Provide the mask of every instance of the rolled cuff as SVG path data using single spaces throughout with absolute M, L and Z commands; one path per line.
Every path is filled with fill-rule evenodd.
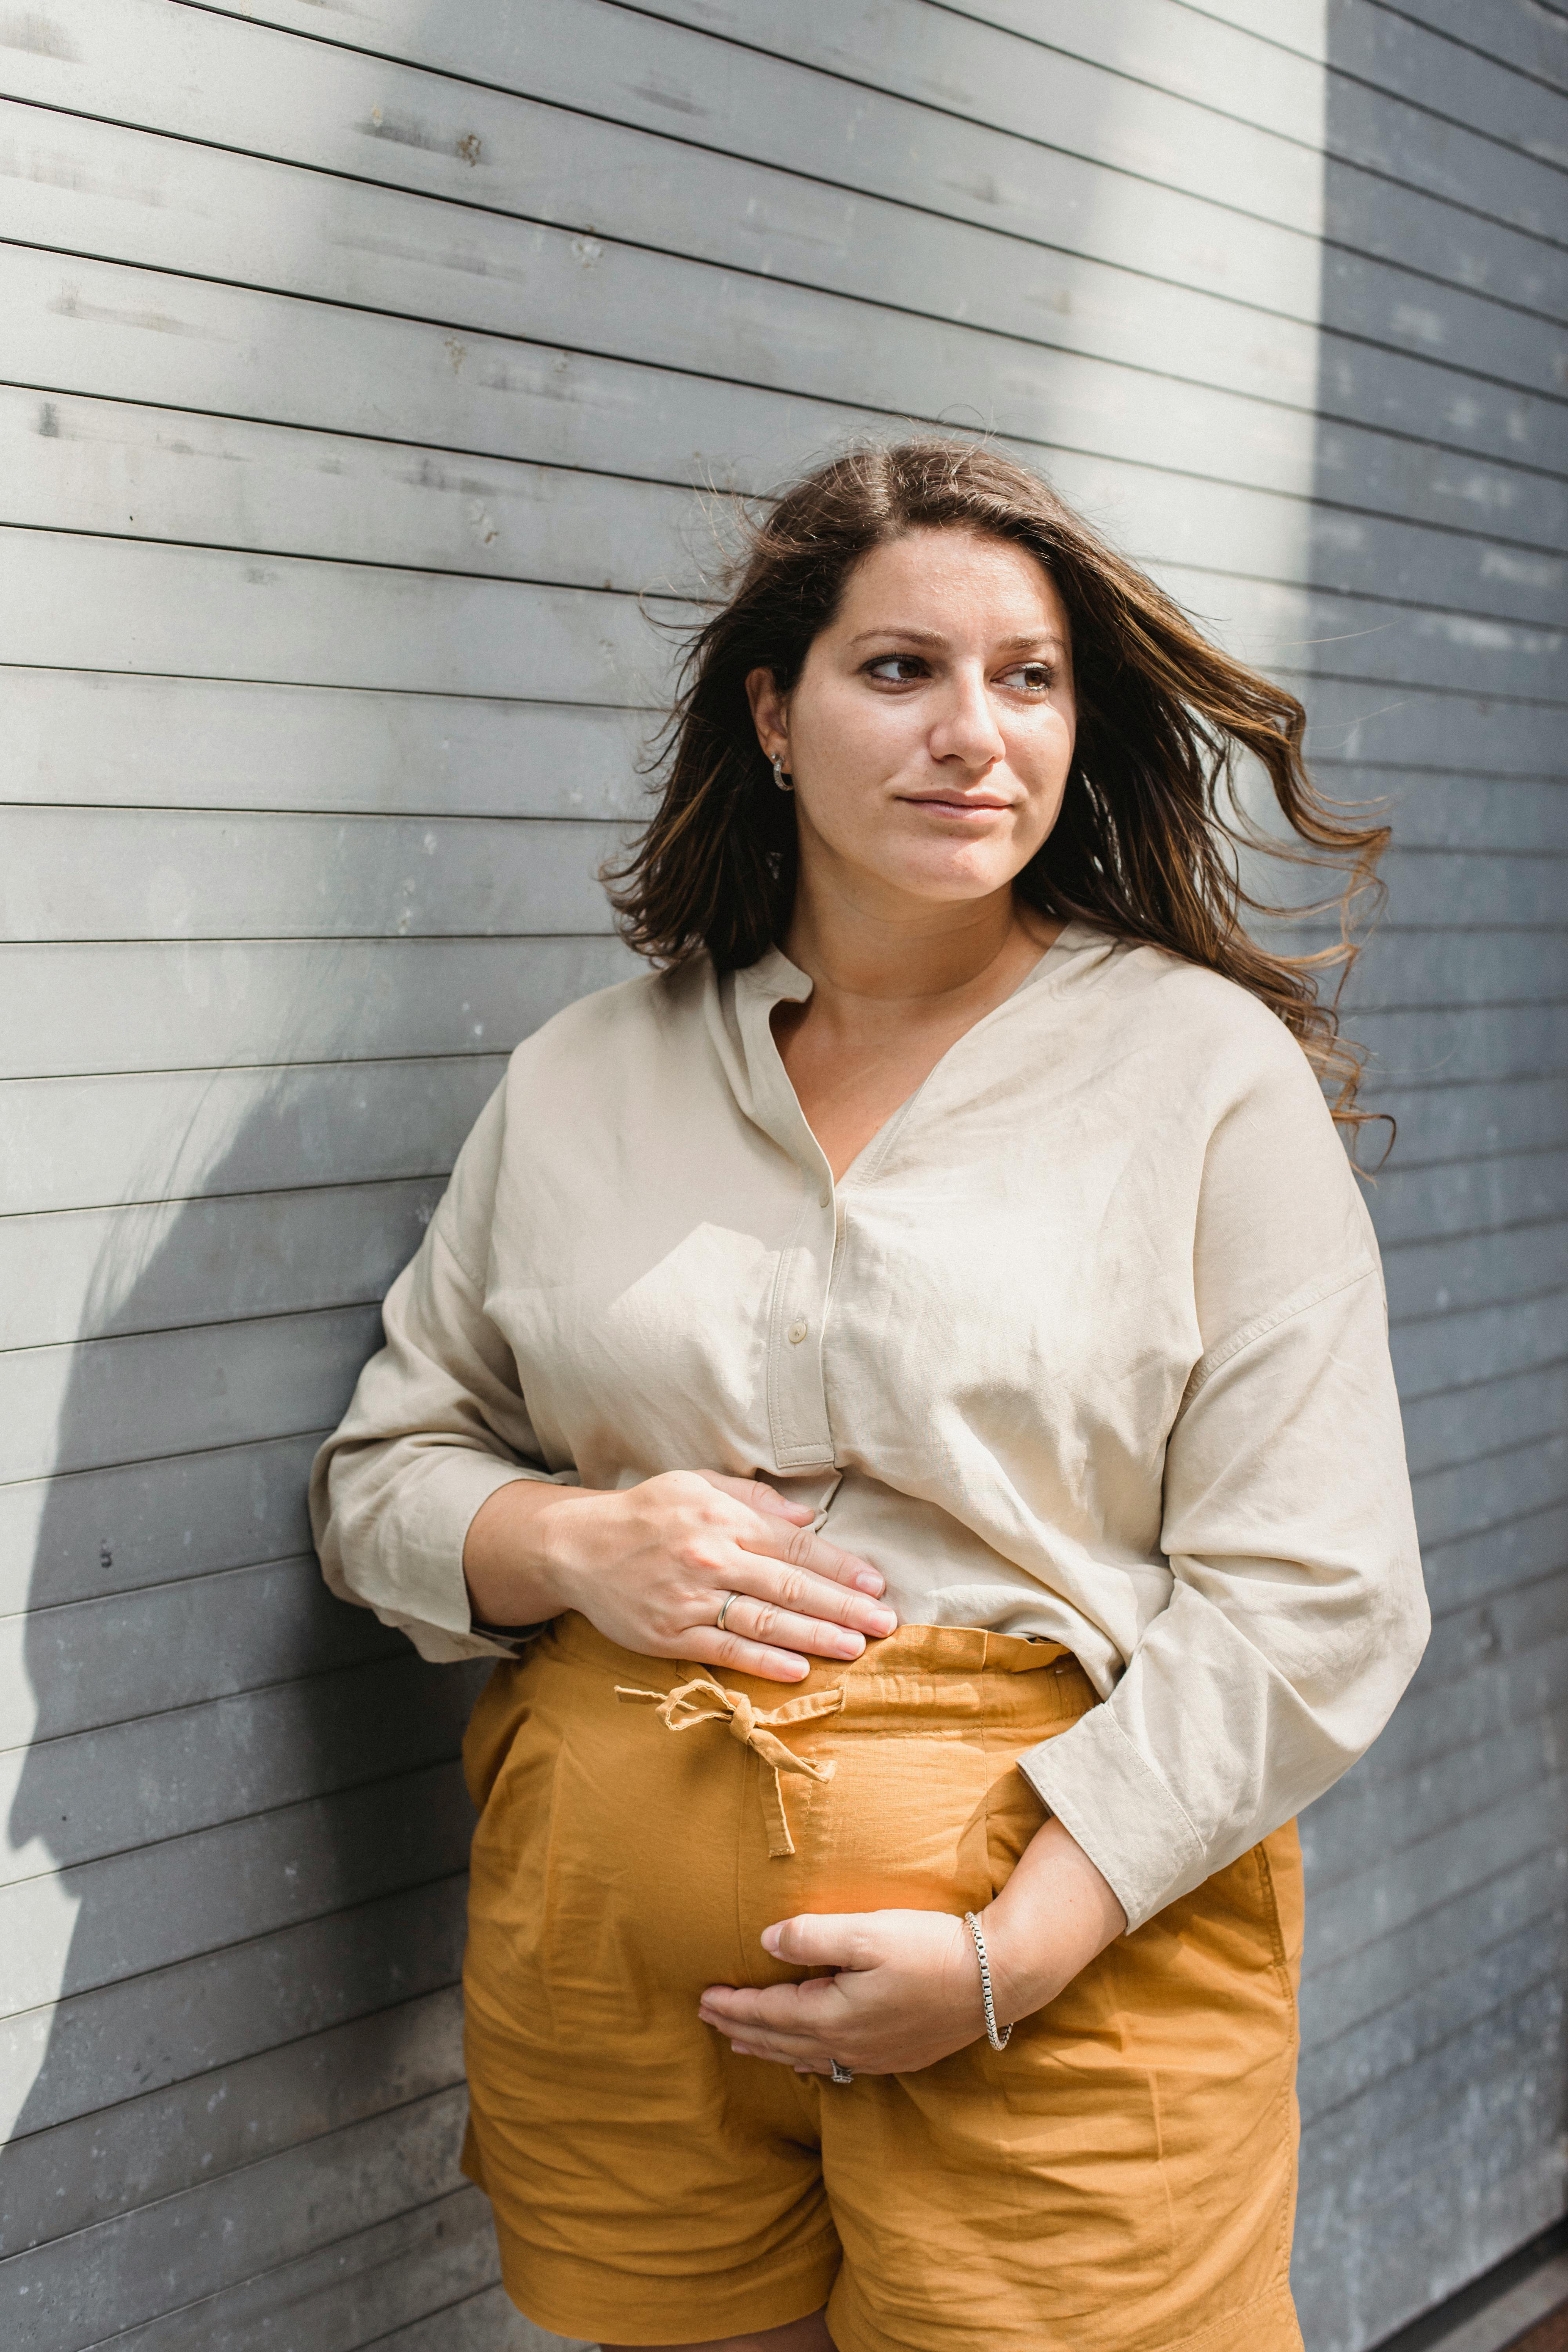
M 1130 1933 L 1208 1874 L 1203 1843 L 1176 1798 L 1122 1730 L 1109 1705 L 1100 1705 L 1066 1730 L 1020 1758 L 1018 1766 L 1050 1811 L 1056 1815 L 1107 1879 L 1127 1916 Z
M 370 1608 L 383 1622 L 405 1632 L 424 1658 L 437 1664 L 514 1655 L 533 1628 L 479 1629 L 474 1623 L 462 1562 L 467 1533 L 479 1510 L 502 1486 L 519 1482 L 576 1484 L 576 1473 L 552 1475 L 464 1447 L 443 1447 L 425 1460 L 395 1520 L 395 1545 L 385 1542 L 391 1522 L 384 1522 L 382 1543 L 356 1552 L 356 1580 L 348 1581 L 337 1546 L 322 1552 L 322 1568 L 329 1587 L 341 1599 Z

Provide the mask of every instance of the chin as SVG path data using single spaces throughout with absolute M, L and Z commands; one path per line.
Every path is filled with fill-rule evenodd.
M 1010 861 L 978 860 L 972 856 L 918 860 L 883 869 L 883 879 L 913 896 L 941 902 L 958 902 L 988 898 L 1012 882 L 1016 869 Z

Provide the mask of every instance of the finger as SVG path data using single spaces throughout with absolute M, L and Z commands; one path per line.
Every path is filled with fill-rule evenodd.
M 764 1556 L 749 1541 L 738 1544 L 727 1571 L 736 1591 L 805 1619 L 847 1627 L 868 1638 L 884 1638 L 897 1627 L 897 1613 L 883 1601 L 843 1582 L 822 1577 L 806 1566 Z
M 792 2063 L 800 2063 L 810 2064 L 828 2063 L 831 2042 L 825 2037 L 779 2033 L 752 2025 L 741 2028 L 714 2028 L 730 2040 L 731 2048 L 742 2044 L 749 2053 L 763 2054 Z
M 877 1965 L 879 1955 L 875 1940 L 866 1927 L 866 1915 L 832 1915 L 801 1914 L 764 1928 L 760 1941 L 769 1955 L 792 1966 L 837 1969 L 852 1972 L 862 1971 Z
M 680 1639 L 678 1654 L 698 1663 L 774 1681 L 797 1682 L 807 1673 L 812 1656 L 847 1664 L 861 1655 L 868 1639 L 885 1637 L 898 1622 L 891 1610 L 862 1594 L 816 1577 L 805 1570 L 767 1561 L 754 1550 L 735 1546 L 728 1569 L 710 1572 L 727 1575 L 735 1600 L 724 1610 L 725 1590 L 718 1587 L 693 1605 L 713 1608 L 713 1617 L 692 1626 Z M 721 1610 L 726 1621 L 721 1628 L 715 1622 Z
M 847 1586 L 866 1594 L 879 1595 L 885 1591 L 885 1580 L 876 1568 L 861 1556 L 847 1552 L 807 1528 L 790 1528 L 770 1523 L 755 1532 L 738 1538 L 742 1549 L 777 1558 L 834 1583 Z
M 727 2028 L 711 2020 L 703 2021 L 727 2039 L 731 2047 L 742 2054 L 765 2056 L 783 2063 L 827 2066 L 834 2046 L 831 2037 L 789 2034 L 765 2030 L 756 2025 Z
M 798 1683 L 810 1672 L 810 1658 L 789 1651 L 766 1646 L 710 1625 L 694 1627 L 680 1637 L 678 1647 L 671 1653 L 680 1658 L 731 1673 L 784 1684 Z
M 787 1498 L 760 1478 L 745 1479 L 702 1469 L 695 1474 L 719 1491 L 739 1501 L 761 1516 L 784 1518 L 796 1525 L 809 1525 L 814 1516 L 811 1507 Z
M 831 2062 L 824 2053 L 816 2049 L 806 2053 L 775 2044 L 771 2042 L 748 2039 L 731 2041 L 729 2046 L 735 2054 L 761 2059 L 777 2064 L 788 2066 L 798 2072 L 828 2072 Z
M 709 1988 L 700 1998 L 699 2012 L 704 2021 L 730 2032 L 776 2037 L 816 2045 L 844 2024 L 846 2003 L 833 1979 L 815 1979 L 804 1983 L 746 1988 Z
M 857 1659 L 865 1652 L 866 1635 L 849 1626 L 797 1612 L 741 1592 L 727 1605 L 724 1631 L 744 1640 L 777 1650 L 842 1661 Z

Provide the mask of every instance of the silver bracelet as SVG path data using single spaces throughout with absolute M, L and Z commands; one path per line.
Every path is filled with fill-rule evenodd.
M 999 2029 L 996 2021 L 990 1971 L 984 1941 L 977 1915 L 971 1911 L 964 1914 L 965 1922 L 973 1937 L 979 1967 L 987 2037 L 991 2046 L 997 2051 L 1005 2049 L 1013 2029 L 1012 2022 Z

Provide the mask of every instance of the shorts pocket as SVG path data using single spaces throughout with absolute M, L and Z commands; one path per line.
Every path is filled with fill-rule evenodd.
M 996 2069 L 1005 2188 L 995 2218 L 1022 2234 L 1031 2231 L 1050 2242 L 1053 2289 L 1065 2309 L 1103 2309 L 1161 2294 L 1177 2259 L 1174 2216 L 1163 2151 L 1158 2079 L 1152 2071 L 1125 2063 L 1108 2042 L 1073 2042 L 1052 2029 L 1047 2010 L 1043 2029 L 1019 2047 L 1019 2034 Z
M 1028 1844 L 1049 1816 L 1047 1808 L 1016 1764 L 1008 1765 L 991 1783 L 987 1792 L 985 1829 L 986 1855 L 993 1898 L 1005 1886 Z

